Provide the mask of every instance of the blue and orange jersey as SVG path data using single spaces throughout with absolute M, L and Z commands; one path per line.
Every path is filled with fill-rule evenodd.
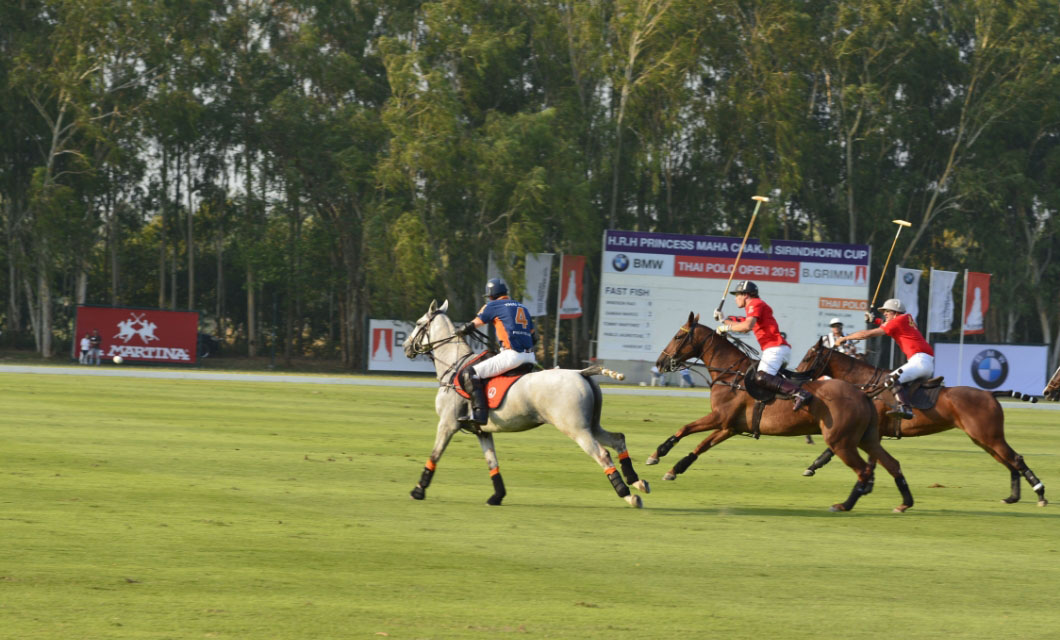
M 531 315 L 525 306 L 513 300 L 505 295 L 495 300 L 488 301 L 476 316 L 485 323 L 493 326 L 499 341 L 506 348 L 522 352 L 532 351 L 534 344 L 534 327 Z

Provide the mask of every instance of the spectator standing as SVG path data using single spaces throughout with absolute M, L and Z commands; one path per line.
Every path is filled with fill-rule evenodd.
M 88 363 L 99 366 L 102 352 L 101 345 L 102 341 L 98 329 L 94 329 L 89 337 L 90 349 Z
M 79 360 L 79 364 L 88 364 L 91 351 L 91 343 L 89 338 L 89 334 L 85 333 L 82 337 L 80 341 Z
M 823 342 L 824 346 L 838 350 L 843 353 L 850 355 L 856 355 L 857 351 L 856 346 L 851 342 L 838 342 L 837 339 L 846 335 L 843 331 L 843 324 L 840 318 L 832 318 L 829 324 L 831 331 L 823 337 Z

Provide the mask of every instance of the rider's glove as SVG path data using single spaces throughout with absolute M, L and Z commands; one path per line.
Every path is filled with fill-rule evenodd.
M 720 335 L 729 332 L 731 328 L 729 324 L 720 324 L 716 329 L 716 333 Z
M 871 309 L 866 311 L 864 316 L 866 323 L 874 323 L 875 319 L 875 309 Z
M 723 320 L 723 315 L 720 309 L 716 309 L 713 314 L 713 317 L 715 321 L 720 322 Z
M 459 326 L 456 331 L 456 334 L 460 336 L 464 336 L 474 331 L 475 327 L 474 322 L 468 322 Z

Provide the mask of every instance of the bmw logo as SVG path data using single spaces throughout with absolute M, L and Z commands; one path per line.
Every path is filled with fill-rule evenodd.
M 630 263 L 628 257 L 624 254 L 618 254 L 613 258 L 612 264 L 616 271 L 620 272 L 624 271 L 628 268 Z
M 902 275 L 904 283 L 908 285 L 913 283 L 914 279 L 914 275 L 911 273 L 907 272 Z
M 971 364 L 971 374 L 976 383 L 984 389 L 995 389 L 1006 381 L 1009 370 L 1007 358 L 1000 351 L 993 349 L 986 349 L 975 356 Z

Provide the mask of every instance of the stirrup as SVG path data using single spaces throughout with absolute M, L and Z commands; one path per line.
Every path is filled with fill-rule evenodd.
M 887 411 L 887 416 L 899 418 L 905 420 L 911 420 L 913 417 L 912 409 L 907 405 L 899 405 L 897 408 Z

